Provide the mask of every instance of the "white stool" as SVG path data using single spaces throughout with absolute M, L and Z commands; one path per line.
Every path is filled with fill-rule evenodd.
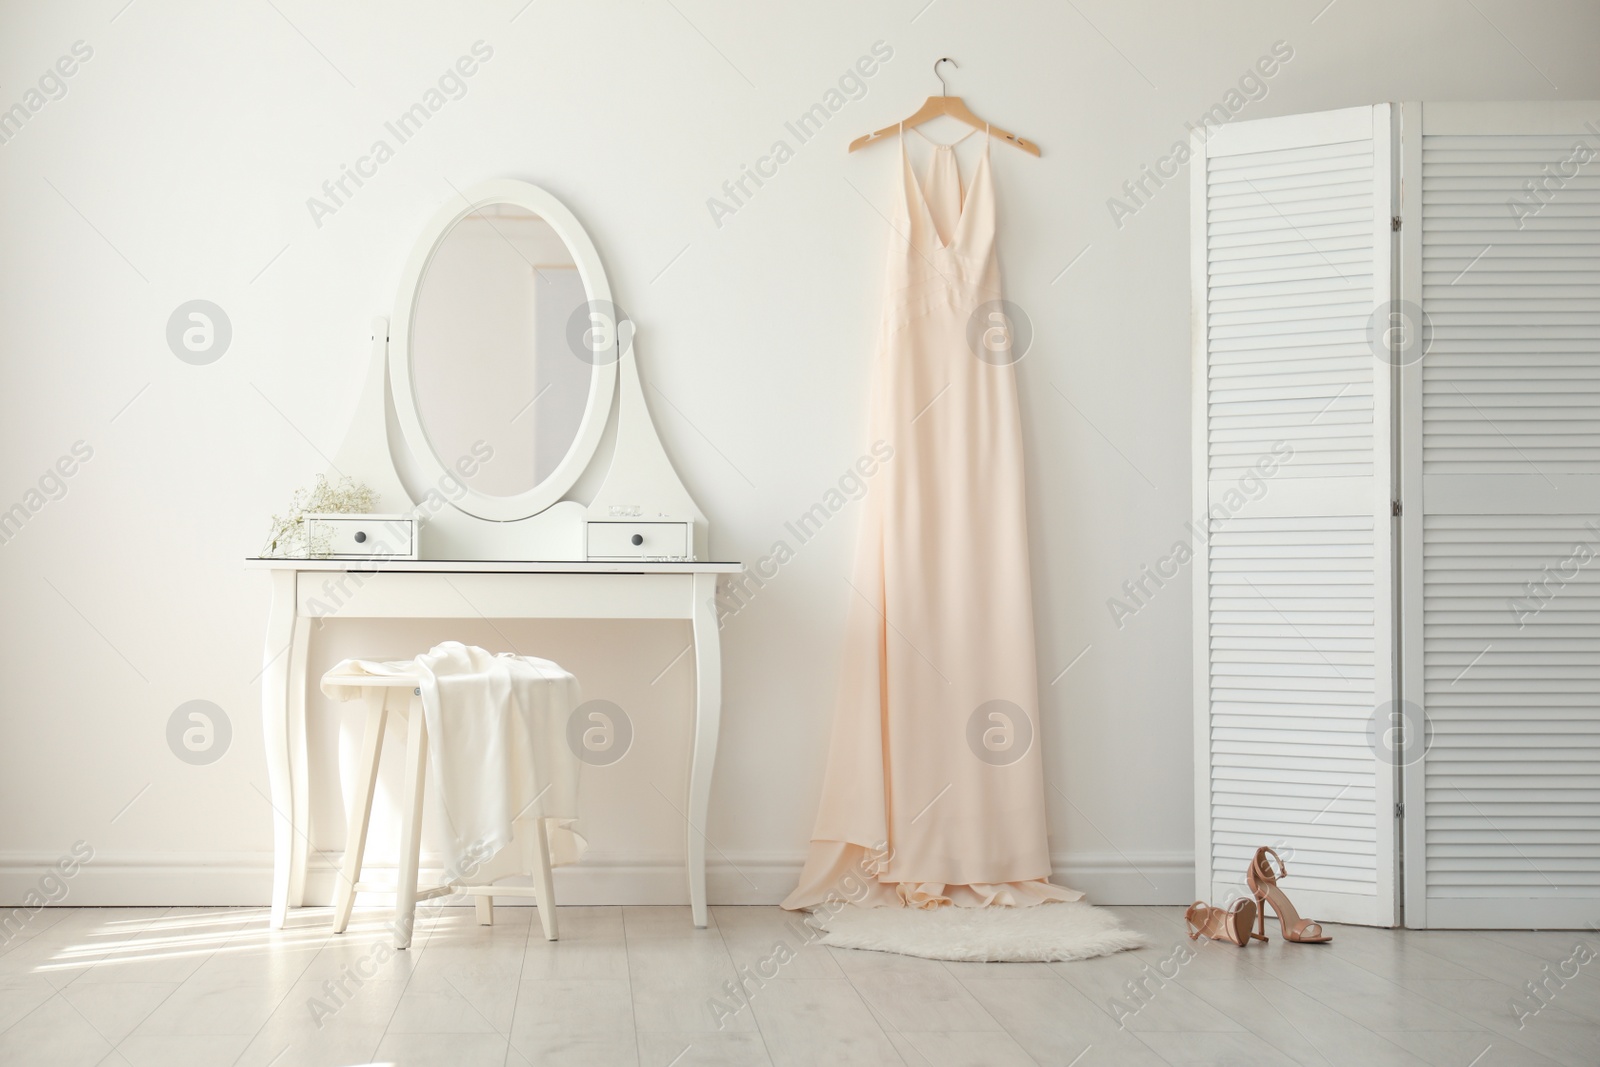
M 535 884 L 529 887 L 453 884 L 423 887 L 418 884 L 423 795 L 427 760 L 427 729 L 420 696 L 419 678 L 408 674 L 347 676 L 329 673 L 323 681 L 362 687 L 368 715 L 363 735 L 356 802 L 348 814 L 347 841 L 340 880 L 335 895 L 334 933 L 343 933 L 348 925 L 356 892 L 387 891 L 387 887 L 360 883 L 360 876 L 387 717 L 386 696 L 389 689 L 409 688 L 408 729 L 402 807 L 401 853 L 395 895 L 394 928 L 397 949 L 409 948 L 417 902 L 458 892 L 474 895 L 479 924 L 493 924 L 493 896 L 525 896 L 535 899 L 545 937 L 553 941 L 558 938 L 548 833 L 543 818 L 529 818 L 534 833 L 524 836 L 525 856 L 533 870 Z

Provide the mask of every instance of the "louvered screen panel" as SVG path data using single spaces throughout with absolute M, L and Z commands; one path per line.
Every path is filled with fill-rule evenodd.
M 1260 845 L 1273 845 L 1289 862 L 1295 899 L 1309 912 L 1329 920 L 1386 924 L 1394 920 L 1393 776 L 1377 767 L 1366 733 L 1375 708 L 1393 695 L 1390 614 L 1390 552 L 1387 513 L 1390 390 L 1387 365 L 1374 358 L 1367 325 L 1390 286 L 1388 108 L 1365 109 L 1234 124 L 1212 134 L 1196 164 L 1194 200 L 1196 330 L 1196 499 L 1208 533 L 1196 564 L 1197 864 L 1200 896 L 1219 900 L 1240 889 L 1248 859 Z
M 1421 648 L 1408 654 L 1408 696 L 1420 702 L 1431 728 L 1431 745 L 1406 787 L 1415 827 L 1408 827 L 1408 923 L 1431 926 L 1582 926 L 1600 912 L 1600 560 L 1579 561 L 1584 552 L 1600 553 L 1600 535 L 1583 525 L 1600 517 L 1600 172 L 1600 137 L 1584 129 L 1583 116 L 1600 116 L 1595 105 L 1428 105 L 1422 110 L 1420 298 L 1433 337 L 1418 374 L 1421 438 L 1407 464 L 1420 472 L 1421 508 L 1407 534 L 1407 560 L 1422 566 Z
M 1291 861 L 1296 888 L 1371 897 L 1376 891 L 1376 822 L 1372 752 L 1366 736 L 1375 687 L 1373 522 L 1370 516 L 1316 515 L 1279 518 L 1235 518 L 1213 525 L 1210 549 L 1211 712 L 1213 867 L 1219 871 L 1243 871 L 1257 846 L 1271 843 Z
M 1600 237 L 1600 138 L 1578 128 L 1569 135 L 1530 134 L 1426 135 L 1422 144 L 1423 304 L 1432 328 L 1432 344 L 1423 363 L 1424 473 L 1600 474 Z M 1525 188 L 1564 163 L 1584 140 L 1598 156 L 1558 187 L 1537 195 Z
M 1213 481 L 1240 476 L 1278 441 L 1294 441 L 1296 476 L 1372 476 L 1372 353 L 1365 336 L 1373 290 L 1373 144 L 1368 139 L 1210 157 L 1207 210 L 1209 381 L 1209 467 Z
M 1428 896 L 1440 900 L 1489 900 L 1517 896 L 1593 902 L 1600 889 L 1600 612 L 1600 536 L 1575 517 L 1425 515 L 1424 520 L 1425 613 L 1424 694 L 1434 739 L 1426 758 L 1426 883 Z M 1491 922 L 1526 922 L 1496 911 Z

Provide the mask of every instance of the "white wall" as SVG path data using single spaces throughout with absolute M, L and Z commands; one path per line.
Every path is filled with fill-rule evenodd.
M 933 87 L 931 60 L 953 53 L 952 87 L 979 112 L 1043 144 L 1043 160 L 994 148 L 1009 296 L 1032 316 L 1038 341 L 1020 367 L 1027 432 L 1050 823 L 1060 876 L 1104 901 L 1189 900 L 1192 850 L 1189 589 L 1179 578 L 1118 629 L 1105 602 L 1181 536 L 1189 510 L 1187 174 L 1116 225 L 1106 201 L 1158 159 L 1279 40 L 1294 49 L 1244 119 L 1393 99 L 1600 97 L 1600 7 L 1577 3 L 1447 2 L 1005 3 L 952 0 L 788 5 L 649 2 L 335 5 L 104 0 L 96 4 L 0 6 L 0 107 L 7 107 L 81 39 L 94 53 L 0 150 L 0 506 L 42 504 L 0 548 L 0 894 L 13 901 L 79 839 L 96 850 L 68 894 L 73 902 L 265 902 L 270 829 L 257 706 L 267 584 L 239 560 L 259 547 L 267 517 L 319 471 L 341 439 L 365 370 L 369 318 L 391 311 L 398 269 L 422 223 L 458 186 L 509 175 L 546 185 L 584 221 L 605 259 L 617 299 L 638 322 L 641 368 L 667 448 L 712 525 L 716 557 L 759 557 L 861 454 L 895 146 L 846 156 L 847 140 L 910 112 Z M 831 709 L 855 513 L 835 518 L 726 629 L 726 724 L 709 831 L 717 900 L 778 900 L 790 887 L 813 816 Z M 673 627 L 527 626 L 507 630 L 505 641 L 573 663 L 588 686 L 649 724 L 629 758 L 585 782 L 596 873 L 564 898 L 676 894 L 682 824 L 657 794 L 681 790 L 690 680 Z M 350 200 L 314 222 L 306 201 L 368 147 L 479 39 L 494 55 Z M 446 635 L 494 645 L 483 627 L 328 623 L 312 668 L 343 654 L 404 655 Z M 193 698 L 220 704 L 235 731 L 227 754 L 209 767 L 179 762 L 165 741 L 169 715 Z M 206 367 L 179 361 L 164 338 L 172 310 L 196 297 L 215 301 L 232 320 L 232 346 Z M 879 40 L 894 55 L 808 144 L 785 129 Z M 796 154 L 719 227 L 706 201 L 782 138 Z M 54 500 L 25 495 L 80 439 L 94 450 Z M 325 796 L 316 845 L 338 849 L 337 799 Z M 327 741 L 335 709 L 315 704 Z

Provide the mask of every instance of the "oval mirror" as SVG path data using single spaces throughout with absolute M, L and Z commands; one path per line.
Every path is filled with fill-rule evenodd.
M 433 477 L 458 479 L 467 491 L 442 494 L 467 513 L 502 522 L 531 516 L 562 498 L 592 457 L 609 412 L 615 377 L 616 349 L 601 347 L 614 338 L 615 328 L 594 329 L 593 310 L 611 311 L 609 292 L 596 252 L 574 217 L 544 191 L 522 182 L 500 181 L 477 187 L 430 222 L 404 275 L 390 361 L 397 415 L 413 456 Z

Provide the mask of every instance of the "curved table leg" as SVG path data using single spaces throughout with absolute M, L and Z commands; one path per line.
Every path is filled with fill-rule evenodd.
M 296 573 L 292 570 L 272 570 L 272 593 L 263 656 L 264 665 L 261 682 L 264 740 L 274 832 L 274 853 L 270 929 L 282 929 L 286 918 L 290 893 L 293 841 L 295 836 L 290 727 L 290 659 L 297 626 L 302 625 L 296 617 L 295 592 Z
M 689 778 L 687 849 L 689 893 L 694 926 L 704 929 L 708 924 L 705 877 L 706 829 L 712 776 L 720 724 L 721 700 L 721 670 L 720 639 L 715 610 L 715 574 L 696 573 L 693 585 L 692 625 L 696 670 L 696 697 L 692 757 Z
M 287 701 L 289 754 L 293 804 L 288 907 L 303 907 L 310 847 L 310 776 L 307 751 L 306 670 L 312 620 L 296 618 L 288 656 Z M 292 602 L 289 610 L 296 610 Z

